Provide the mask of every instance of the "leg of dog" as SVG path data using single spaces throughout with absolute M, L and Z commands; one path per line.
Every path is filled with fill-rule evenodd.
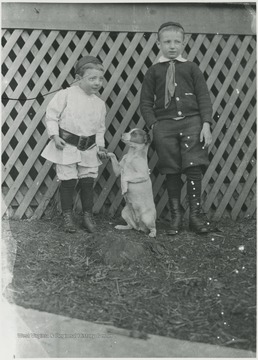
M 148 235 L 151 237 L 156 237 L 156 212 L 150 211 L 142 215 L 142 219 L 141 220 L 144 224 L 150 231 Z
M 116 229 L 121 230 L 127 230 L 135 228 L 136 229 L 137 227 L 135 222 L 134 222 L 132 214 L 130 209 L 127 204 L 124 209 L 123 209 L 121 214 L 123 219 L 126 221 L 127 225 L 119 225 L 115 226 Z

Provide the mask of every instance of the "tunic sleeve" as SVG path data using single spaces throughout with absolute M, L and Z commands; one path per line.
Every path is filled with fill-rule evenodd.
M 100 126 L 96 134 L 96 142 L 97 146 L 101 146 L 104 147 L 105 145 L 104 135 L 105 133 L 106 128 L 105 124 L 106 114 L 106 108 L 104 102 L 102 108 L 101 113 Z
M 61 90 L 54 96 L 50 102 L 47 107 L 46 114 L 46 120 L 45 118 L 47 128 L 48 136 L 51 137 L 54 135 L 58 135 L 59 133 L 59 126 L 58 121 L 59 123 L 62 114 L 67 104 L 67 91 L 65 90 Z

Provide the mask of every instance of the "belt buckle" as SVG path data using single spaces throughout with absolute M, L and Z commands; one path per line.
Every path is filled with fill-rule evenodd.
M 78 141 L 77 148 L 77 149 L 81 151 L 85 151 L 88 147 L 89 137 L 84 136 L 80 136 Z

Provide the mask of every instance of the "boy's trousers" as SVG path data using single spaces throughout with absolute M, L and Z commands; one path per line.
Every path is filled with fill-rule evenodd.
M 81 166 L 76 163 L 74 164 L 64 165 L 60 164 L 56 164 L 56 171 L 57 177 L 59 180 L 63 180 L 78 179 L 88 177 L 97 178 L 98 174 L 98 167 L 89 167 Z
M 158 157 L 158 168 L 161 174 L 173 174 L 184 173 L 187 168 L 196 166 L 200 166 L 204 171 L 209 164 L 208 149 L 204 148 L 204 144 L 200 142 L 200 135 L 202 128 L 202 124 L 200 116 L 196 115 L 197 116 L 190 116 L 180 120 L 173 120 L 173 119 L 157 121 L 154 126 L 153 131 L 153 136 L 154 144 Z

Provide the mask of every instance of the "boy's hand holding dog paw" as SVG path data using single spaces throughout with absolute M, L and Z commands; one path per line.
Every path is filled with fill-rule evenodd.
M 103 148 L 105 147 L 99 146 L 98 149 L 98 155 L 100 159 L 108 159 L 107 153 L 107 149 Z

